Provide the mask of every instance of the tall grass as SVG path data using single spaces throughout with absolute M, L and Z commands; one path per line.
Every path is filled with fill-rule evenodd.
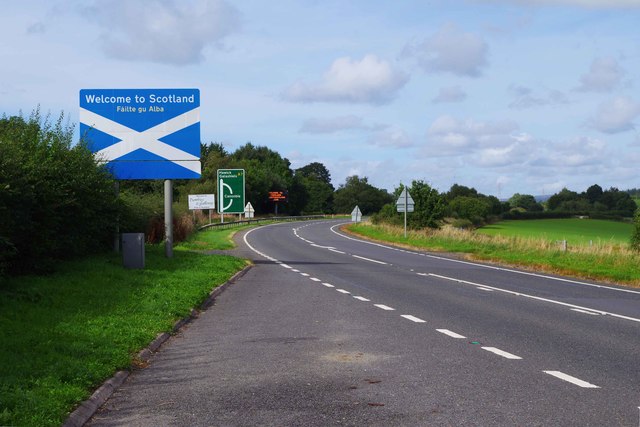
M 391 243 L 402 246 L 437 251 L 462 253 L 471 259 L 505 263 L 539 271 L 576 276 L 588 279 L 601 280 L 640 286 L 640 254 L 631 250 L 627 245 L 606 241 L 597 242 L 592 245 L 568 245 L 565 252 L 561 243 L 540 238 L 512 236 L 490 236 L 446 226 L 440 229 L 410 230 L 405 240 L 403 228 L 384 224 L 374 225 L 365 223 L 346 226 L 349 231 L 367 238 Z

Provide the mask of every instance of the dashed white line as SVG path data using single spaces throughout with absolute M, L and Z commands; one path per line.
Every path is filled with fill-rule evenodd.
M 352 297 L 358 300 L 366 302 L 370 301 L 370 300 L 364 297 L 360 296 L 354 296 Z
M 522 358 L 518 356 L 504 351 L 494 347 L 480 347 L 485 350 L 501 356 L 505 358 L 514 360 L 518 360 L 522 359 Z
M 286 264 L 282 263 L 280 263 L 281 266 L 288 269 L 292 269 L 292 267 Z
M 367 261 L 384 265 L 388 265 L 388 263 L 381 261 L 375 260 L 368 258 L 356 255 L 352 255 L 353 257 Z
M 323 285 L 330 288 L 334 288 L 334 285 L 324 282 L 321 284 Z
M 346 254 L 345 252 L 335 249 L 330 248 L 327 250 L 337 253 L 342 254 Z
M 395 309 L 382 304 L 374 304 L 374 306 L 384 310 L 391 311 L 395 310 Z
M 290 271 L 298 273 L 301 271 L 297 269 L 293 269 Z
M 465 339 L 466 337 L 462 335 L 456 333 L 447 329 L 437 329 L 435 330 L 450 337 L 458 339 Z
M 412 321 L 416 323 L 426 323 L 426 321 L 424 320 L 411 315 L 401 315 L 401 317 Z
M 310 277 L 310 280 L 317 282 L 320 282 L 321 280 L 317 278 L 313 277 Z
M 545 373 L 573 384 L 583 388 L 601 388 L 598 386 L 579 379 L 575 377 L 565 374 L 559 371 L 542 371 Z
M 350 292 L 346 290 L 342 289 L 336 289 L 336 291 L 344 294 L 350 294 Z
M 302 272 L 299 273 L 303 276 L 308 277 L 310 276 L 310 274 Z

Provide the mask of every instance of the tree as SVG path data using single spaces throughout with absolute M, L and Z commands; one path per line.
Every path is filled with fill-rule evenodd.
M 457 216 L 458 218 L 470 220 L 475 225 L 480 225 L 489 214 L 491 210 L 489 203 L 485 200 L 478 198 L 466 196 L 458 196 L 449 203 L 449 210 Z
M 337 189 L 334 196 L 334 208 L 337 213 L 349 213 L 358 205 L 363 215 L 368 215 L 379 211 L 384 205 L 393 201 L 393 197 L 384 190 L 376 188 L 369 183 L 367 177 L 360 178 L 356 175 L 347 177 L 346 182 Z
M 634 227 L 632 233 L 631 240 L 630 245 L 631 243 L 631 248 L 636 251 L 640 251 L 640 209 L 638 209 L 635 215 L 634 222 Z
M 538 203 L 533 195 L 515 193 L 509 200 L 510 208 L 520 208 L 524 209 L 529 212 L 538 211 L 542 211 L 543 209 L 542 205 Z
M 314 162 L 296 170 L 294 177 L 300 177 L 308 195 L 307 202 L 303 209 L 304 213 L 329 213 L 333 211 L 333 206 L 334 188 L 331 184 L 330 173 L 324 165 L 318 162 Z
M 434 228 L 439 227 L 439 223 L 444 217 L 444 209 L 445 211 L 444 199 L 437 190 L 420 180 L 413 182 L 409 191 L 415 203 L 414 212 L 408 215 L 408 224 L 411 228 L 418 229 L 427 227 Z
M 594 204 L 599 201 L 603 194 L 603 189 L 599 185 L 595 184 L 591 186 L 586 190 L 585 195 L 588 200 L 591 204 Z

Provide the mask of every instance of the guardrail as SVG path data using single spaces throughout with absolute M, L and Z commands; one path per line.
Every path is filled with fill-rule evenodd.
M 276 217 L 269 217 L 254 219 L 235 221 L 221 223 L 217 223 L 207 224 L 200 227 L 199 226 L 199 230 L 203 230 L 209 228 L 230 228 L 243 225 L 258 224 L 266 222 L 279 221 L 300 221 L 318 219 L 322 219 L 327 217 L 327 215 L 309 215 L 307 216 L 298 216 Z

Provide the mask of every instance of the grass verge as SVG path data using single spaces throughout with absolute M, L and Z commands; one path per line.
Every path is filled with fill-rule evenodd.
M 561 251 L 558 246 L 543 239 L 492 236 L 488 236 L 468 231 L 453 229 L 410 231 L 405 239 L 403 228 L 385 225 L 374 225 L 366 223 L 347 225 L 347 230 L 362 237 L 401 246 L 433 251 L 463 253 L 466 258 L 507 264 L 540 271 L 602 281 L 624 284 L 640 287 L 640 254 L 618 246 L 570 247 L 567 252 Z
M 173 259 L 164 258 L 164 245 L 146 247 L 146 265 L 144 270 L 125 270 L 118 255 L 99 256 L 63 264 L 57 273 L 44 277 L 22 277 L 5 280 L 0 286 L 0 425 L 43 426 L 60 425 L 76 405 L 88 397 L 94 389 L 118 370 L 129 369 L 135 362 L 135 355 L 161 332 L 170 331 L 176 320 L 186 316 L 207 297 L 211 289 L 223 283 L 246 265 L 246 261 L 228 256 L 211 256 L 191 251 L 185 246 L 176 246 Z M 219 249 L 214 241 L 226 239 L 235 230 L 220 230 L 202 249 Z

